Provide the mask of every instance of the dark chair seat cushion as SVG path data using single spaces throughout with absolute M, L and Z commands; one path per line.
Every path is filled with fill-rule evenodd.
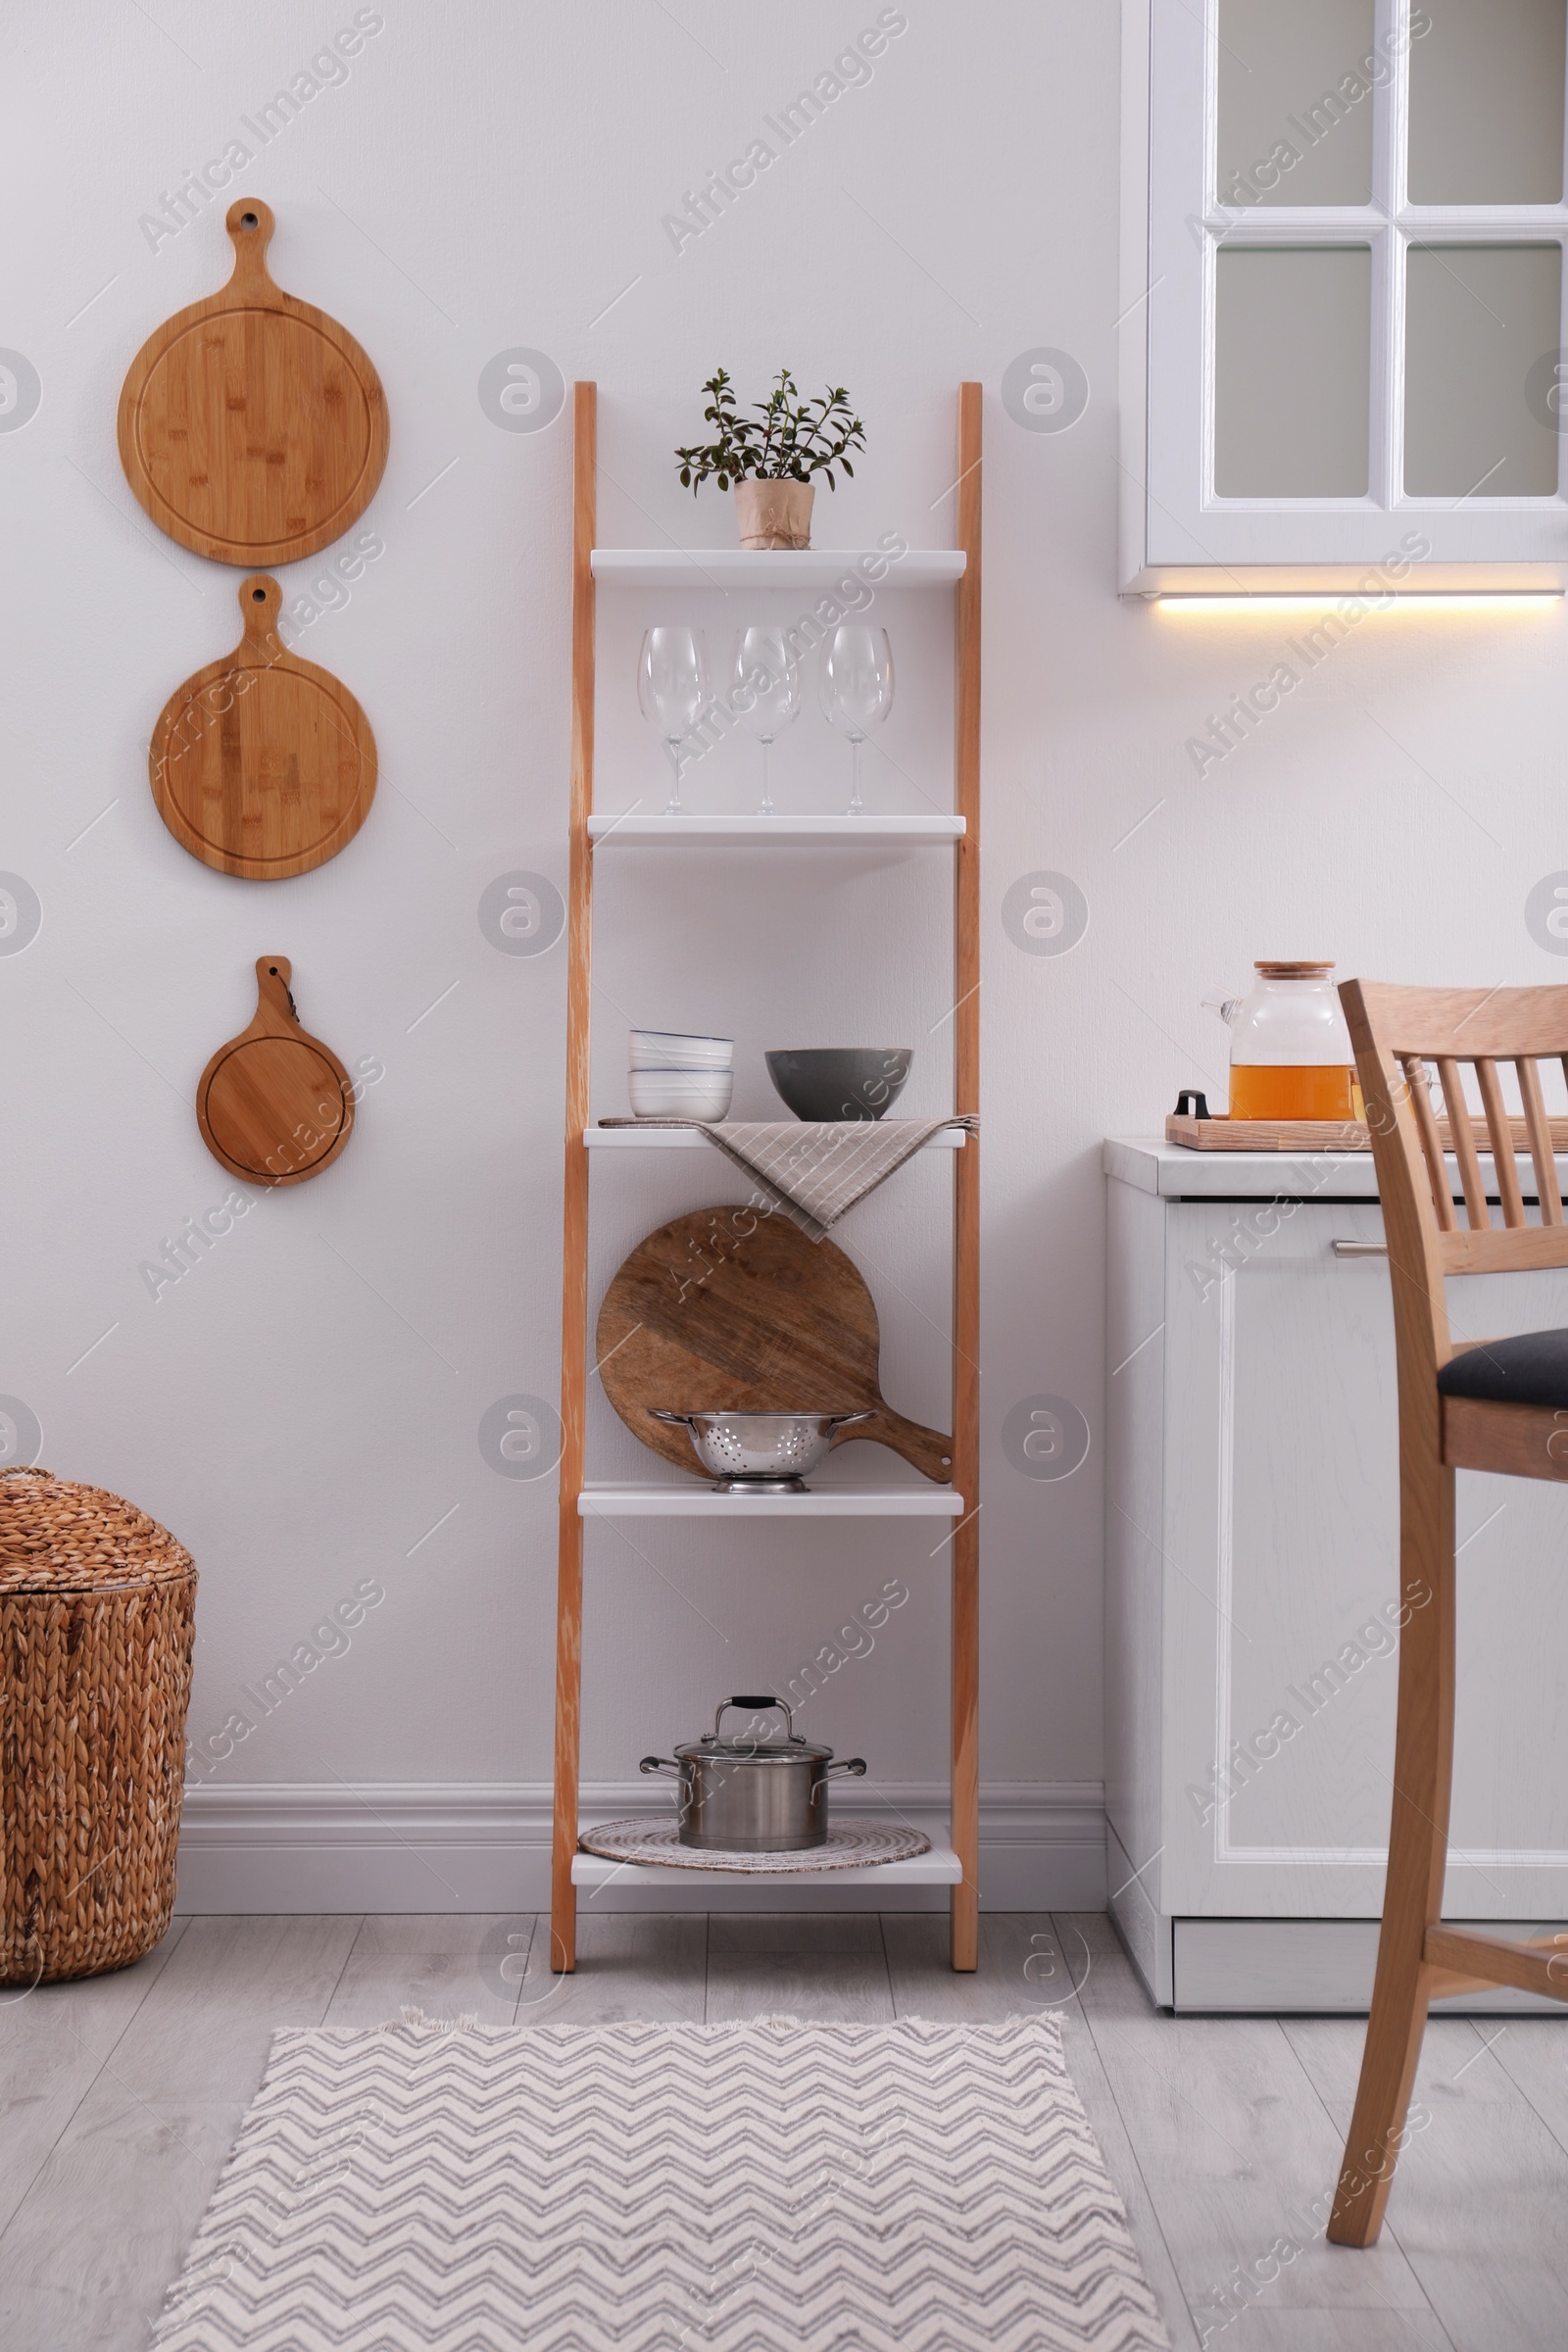
M 1555 1329 L 1486 1342 L 1484 1346 L 1467 1348 L 1439 1371 L 1439 1392 L 1448 1396 L 1494 1402 L 1568 1408 L 1568 1329 Z

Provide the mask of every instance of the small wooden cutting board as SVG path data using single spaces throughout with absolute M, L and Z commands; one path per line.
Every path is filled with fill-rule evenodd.
M 320 1173 L 344 1150 L 354 1123 L 354 1094 L 347 1071 L 330 1048 L 302 1029 L 290 991 L 291 963 L 283 956 L 265 956 L 257 960 L 258 1007 L 250 1027 L 219 1048 L 204 1070 L 197 1091 L 198 1121 L 204 1141 L 222 1165 L 244 1181 L 269 1187 L 296 1184 Z
M 374 797 L 377 754 L 370 726 L 356 699 L 332 674 L 286 652 L 275 630 L 282 595 L 275 579 L 255 573 L 242 582 L 237 595 L 245 627 L 238 647 L 186 679 L 163 709 L 150 740 L 149 768 L 153 796 L 166 824 L 184 850 L 219 871 L 253 880 L 284 879 L 310 870 L 335 856 L 360 828 Z
M 327 315 L 278 288 L 264 260 L 275 219 L 265 202 L 241 199 L 230 206 L 224 221 L 236 255 L 232 274 L 220 292 L 172 316 L 148 338 L 132 363 L 121 394 L 118 424 L 121 459 L 132 490 L 154 522 L 176 542 L 213 561 L 251 567 L 278 565 L 305 558 L 340 537 L 368 506 L 385 468 L 389 435 L 385 399 L 374 368 L 355 337 Z
M 834 1446 L 864 1438 L 886 1445 L 935 1483 L 951 1484 L 953 1440 L 906 1419 L 886 1404 L 879 1388 L 879 1326 L 872 1296 L 855 1263 L 831 1241 L 811 1242 L 786 1215 L 727 1206 L 694 1211 L 647 1235 L 616 1271 L 606 1295 L 597 1323 L 597 1366 L 607 1397 L 634 1435 L 676 1467 L 705 1477 L 685 1430 L 653 1420 L 648 1409 L 819 1412 L 874 1411 L 875 1420 L 842 1432 Z

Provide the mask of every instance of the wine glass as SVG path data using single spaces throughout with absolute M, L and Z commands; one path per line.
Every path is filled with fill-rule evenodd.
M 769 789 L 769 755 L 776 733 L 797 715 L 801 702 L 801 672 L 781 630 L 753 626 L 737 634 L 732 661 L 731 707 L 735 714 L 762 746 L 762 797 L 759 814 L 769 815 L 775 812 Z
M 892 708 L 895 682 L 890 643 L 886 630 L 859 624 L 844 624 L 834 630 L 825 647 L 819 676 L 819 696 L 825 716 L 852 744 L 854 756 L 854 784 L 848 814 L 861 814 L 860 751 L 868 729 L 885 721 Z
M 704 633 L 680 626 L 658 626 L 644 632 L 638 670 L 638 699 L 643 715 L 661 731 L 669 753 L 673 773 L 671 796 L 664 814 L 683 814 L 680 799 L 680 742 L 692 729 L 710 700 L 709 669 Z

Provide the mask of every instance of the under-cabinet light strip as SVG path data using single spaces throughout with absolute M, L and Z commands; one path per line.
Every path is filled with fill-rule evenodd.
M 1349 596 L 1363 604 L 1366 614 L 1412 611 L 1474 612 L 1538 611 L 1562 605 L 1565 591 L 1392 592 L 1386 595 L 1360 596 L 1352 587 L 1316 592 L 1200 593 L 1162 592 L 1148 600 L 1159 609 L 1170 612 L 1226 613 L 1253 611 L 1271 613 L 1298 611 L 1324 612 Z

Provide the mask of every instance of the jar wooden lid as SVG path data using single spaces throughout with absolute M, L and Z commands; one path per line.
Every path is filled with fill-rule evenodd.
M 168 1584 L 194 1580 L 194 1563 L 189 1552 L 146 1513 L 103 1489 L 60 1479 L 46 1469 L 18 1466 L 0 1473 L 0 1594 Z
M 1336 967 L 1334 961 L 1273 960 L 1255 960 L 1253 969 L 1266 978 L 1285 979 L 1324 978 Z

